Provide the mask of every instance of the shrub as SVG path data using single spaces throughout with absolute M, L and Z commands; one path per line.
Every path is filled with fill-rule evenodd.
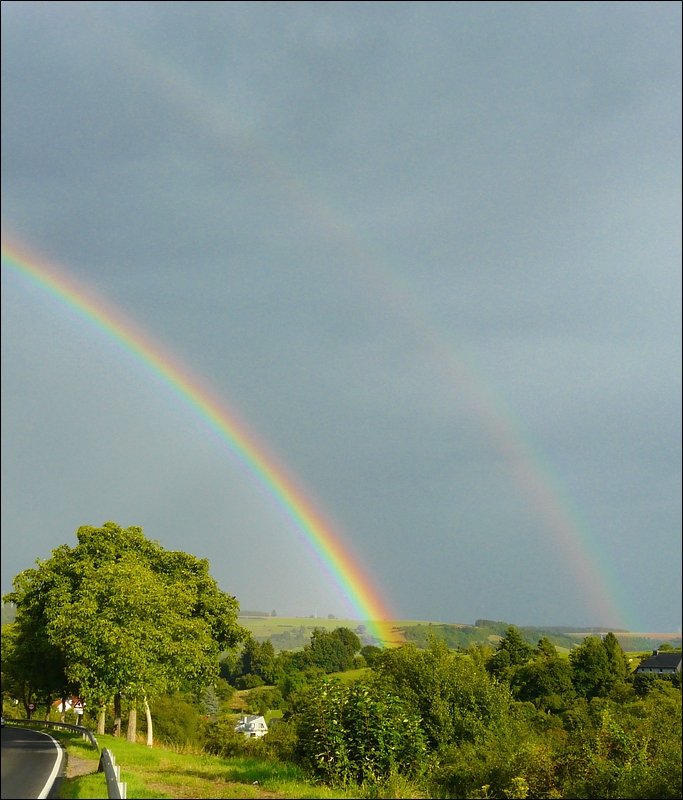
M 506 732 L 492 732 L 486 739 L 475 742 L 467 742 L 445 748 L 441 753 L 441 765 L 431 776 L 434 796 L 478 798 L 483 797 L 508 798 L 549 798 L 563 796 L 558 792 L 554 750 L 560 743 L 554 743 L 554 737 L 541 738 L 533 735 L 523 723 L 516 723 Z
M 297 749 L 298 739 L 295 727 L 291 723 L 277 719 L 271 721 L 268 734 L 263 739 L 263 749 L 269 757 L 286 762 L 295 762 Z
M 265 714 L 269 709 L 281 709 L 284 701 L 280 690 L 276 687 L 259 687 L 249 692 L 245 699 L 247 711 L 253 714 Z
M 423 767 L 426 756 L 426 745 L 419 719 L 407 710 L 401 701 L 376 685 L 360 681 L 349 684 L 323 679 L 297 696 L 291 715 L 296 731 L 297 739 L 295 752 L 300 762 L 317 777 L 329 783 L 346 785 L 383 782 L 393 775 L 402 774 L 409 777 L 418 774 Z
M 247 689 L 252 689 L 264 685 L 264 680 L 259 676 L 251 673 L 240 676 L 234 680 L 238 689 L 244 690 Z
M 204 723 L 200 715 L 196 704 L 189 698 L 181 694 L 162 696 L 154 700 L 151 705 L 154 738 L 159 741 L 183 746 L 188 744 L 201 745 L 204 738 Z M 141 720 L 141 730 L 145 728 L 144 716 Z

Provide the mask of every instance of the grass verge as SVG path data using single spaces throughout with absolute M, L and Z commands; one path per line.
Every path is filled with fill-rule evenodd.
M 297 766 L 250 756 L 224 758 L 203 754 L 178 752 L 156 745 L 152 748 L 108 735 L 97 736 L 101 748 L 107 748 L 114 754 L 116 762 L 121 768 L 121 781 L 125 782 L 129 798 L 267 798 L 350 798 L 359 796 L 358 792 L 333 789 L 311 782 Z M 75 734 L 58 731 L 50 731 L 63 745 L 67 754 L 67 776 L 61 781 L 59 798 L 107 798 L 106 784 L 103 773 L 96 773 L 100 755 Z M 74 763 L 81 769 L 93 768 L 91 773 L 72 775 Z

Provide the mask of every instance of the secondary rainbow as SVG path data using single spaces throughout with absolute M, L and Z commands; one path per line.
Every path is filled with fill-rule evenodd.
M 447 328 L 435 321 L 429 308 L 420 304 L 421 289 L 402 277 L 389 258 L 372 246 L 341 208 L 303 178 L 300 166 L 284 157 L 282 148 L 255 133 L 258 126 L 246 125 L 222 92 L 213 90 L 205 82 L 142 36 L 139 40 L 110 20 L 108 34 L 138 78 L 144 76 L 157 93 L 203 136 L 223 146 L 226 137 L 271 185 L 284 192 L 292 205 L 334 243 L 337 251 L 346 254 L 350 279 L 364 285 L 386 311 L 397 315 L 422 345 L 428 347 L 436 374 L 446 378 L 458 402 L 469 403 L 475 420 L 509 465 L 509 476 L 541 524 L 539 535 L 558 546 L 557 558 L 571 565 L 576 594 L 595 618 L 614 627 L 629 627 L 625 619 L 636 620 L 638 615 L 633 593 L 629 593 L 617 574 L 612 553 L 599 546 L 600 539 L 593 534 L 539 450 L 533 446 L 529 433 L 516 421 L 508 403 L 482 375 Z
M 290 520 L 358 618 L 366 622 L 370 632 L 380 640 L 390 639 L 390 626 L 386 623 L 393 615 L 375 587 L 373 578 L 366 572 L 348 544 L 293 477 L 222 400 L 218 399 L 206 385 L 137 325 L 71 276 L 63 268 L 31 251 L 23 245 L 2 235 L 2 265 L 26 278 L 72 308 L 83 318 L 117 343 L 157 375 L 198 415 L 203 419 L 274 499 Z

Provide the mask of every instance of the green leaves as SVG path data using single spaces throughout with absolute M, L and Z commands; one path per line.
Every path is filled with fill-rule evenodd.
M 209 574 L 208 562 L 188 554 L 164 550 L 157 542 L 146 539 L 140 527 L 124 529 L 111 521 L 98 528 L 83 526 L 77 532 L 78 546 L 56 548 L 51 558 L 16 577 L 11 599 L 17 606 L 17 639 L 24 647 L 23 663 L 26 668 L 28 642 L 37 639 L 45 643 L 44 663 L 33 662 L 29 666 L 46 690 L 54 691 L 56 678 L 47 679 L 45 662 L 62 660 L 63 666 L 59 689 L 68 684 L 88 698 L 91 706 L 102 704 L 119 691 L 131 699 L 177 690 L 186 682 L 201 688 L 218 676 L 218 655 L 244 638 L 247 632 L 237 624 L 238 602 L 220 590 Z
M 616 685 L 624 681 L 629 671 L 627 660 L 615 636 L 610 632 L 603 640 L 595 636 L 587 637 L 581 645 L 570 652 L 569 657 L 572 668 L 572 678 L 577 694 L 588 699 L 595 697 L 606 697 Z
M 396 774 L 413 775 L 419 772 L 426 756 L 426 740 L 418 717 L 408 709 L 402 701 L 376 684 L 361 681 L 349 684 L 322 678 L 297 696 L 291 715 L 298 737 L 297 751 L 300 761 L 319 778 L 329 783 L 343 785 L 381 782 Z
M 361 642 L 357 635 L 347 628 L 340 627 L 330 631 L 317 627 L 312 633 L 310 643 L 305 649 L 310 664 L 320 668 L 327 673 L 343 671 L 352 668 L 355 653 L 361 649 Z
M 484 669 L 466 655 L 450 651 L 441 640 L 432 639 L 428 650 L 419 650 L 412 645 L 384 651 L 377 661 L 375 668 L 388 690 L 405 699 L 420 717 L 430 744 L 434 749 L 451 744 L 481 739 L 489 727 L 500 725 L 510 711 L 511 699 L 508 686 L 495 683 Z

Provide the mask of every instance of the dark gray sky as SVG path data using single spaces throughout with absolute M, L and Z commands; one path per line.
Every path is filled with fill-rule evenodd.
M 398 618 L 470 623 L 481 616 L 523 624 L 603 625 L 653 631 L 681 630 L 681 12 L 680 3 L 442 3 L 2 2 L 2 232 L 41 253 L 130 317 L 206 382 L 244 420 L 335 524 Z M 77 526 L 110 521 L 139 526 L 165 546 L 208 558 L 218 583 L 247 607 L 300 615 L 346 614 L 349 606 L 271 496 L 206 426 L 144 367 L 64 304 L 2 267 L 2 591 L 9 590 L 13 576 L 62 543 L 74 544 Z

